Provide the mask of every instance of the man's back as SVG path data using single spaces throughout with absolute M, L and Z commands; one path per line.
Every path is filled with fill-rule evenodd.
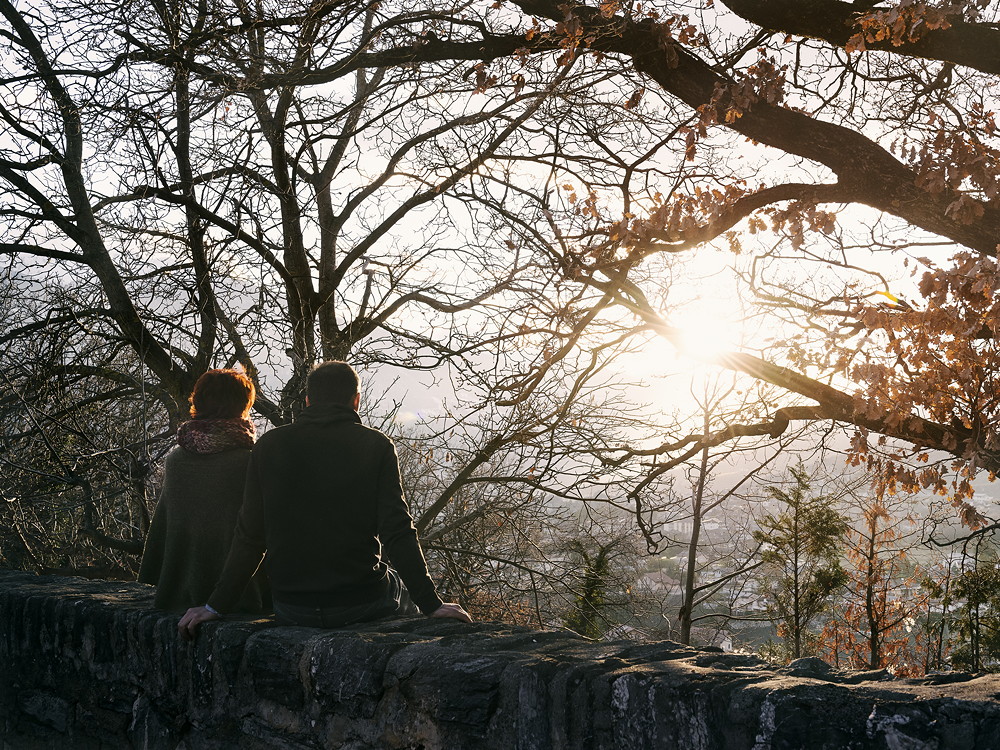
M 382 433 L 363 426 L 353 408 L 339 405 L 309 406 L 295 423 L 269 431 L 255 445 L 249 466 L 244 503 L 235 539 L 256 560 L 267 549 L 266 566 L 275 602 L 298 606 L 321 607 L 362 604 L 384 597 L 389 583 L 388 567 L 381 552 L 401 576 L 414 603 L 424 612 L 433 612 L 441 603 L 430 580 L 400 485 L 398 465 L 392 442 Z M 223 612 L 238 592 L 225 578 L 209 601 Z
M 356 412 L 346 406 L 308 407 L 296 423 L 265 434 L 256 446 L 252 462 L 264 501 L 268 570 L 276 590 L 275 598 L 286 603 L 321 606 L 359 603 L 381 595 L 386 581 L 387 566 L 380 559 L 380 539 L 388 557 L 401 574 L 418 606 L 439 606 L 432 586 L 426 576 L 414 529 L 402 495 L 394 446 L 386 436 L 361 424 Z

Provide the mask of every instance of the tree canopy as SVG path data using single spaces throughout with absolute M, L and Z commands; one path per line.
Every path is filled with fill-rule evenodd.
M 984 521 L 968 500 L 975 471 L 997 469 L 997 242 L 1000 235 L 995 109 L 1000 43 L 997 11 L 986 2 L 727 0 L 580 3 L 548 0 L 386 2 L 141 0 L 27 4 L 1 0 L 4 51 L 0 82 L 0 252 L 5 258 L 2 402 L 8 446 L 47 459 L 7 467 L 43 495 L 60 486 L 99 496 L 83 466 L 111 460 L 109 471 L 141 483 L 151 459 L 141 446 L 182 419 L 189 387 L 206 367 L 240 363 L 259 385 L 258 414 L 278 425 L 301 409 L 303 375 L 320 358 L 446 373 L 463 405 L 439 437 L 471 448 L 422 510 L 422 531 L 455 510 L 461 489 L 489 483 L 568 496 L 583 476 L 594 494 L 632 482 L 621 504 L 638 508 L 648 475 L 688 460 L 704 448 L 742 437 L 781 435 L 795 420 L 848 425 L 853 431 L 853 459 L 879 472 L 884 489 L 929 487 L 953 498 L 970 524 Z M 717 359 L 758 384 L 759 405 L 712 432 L 671 430 L 654 446 L 633 437 L 665 434 L 639 410 L 621 406 L 613 361 L 655 335 L 678 341 L 672 280 L 693 258 L 721 249 L 740 254 L 744 286 L 782 335 Z M 97 413 L 133 433 L 98 442 L 87 426 Z M 882 456 L 873 434 L 898 441 Z M 120 407 L 138 396 L 154 407 Z

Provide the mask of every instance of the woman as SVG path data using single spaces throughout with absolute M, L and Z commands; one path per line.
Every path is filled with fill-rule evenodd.
M 222 570 L 231 543 L 242 498 L 247 465 L 255 438 L 255 428 L 247 418 L 255 397 L 255 389 L 249 378 L 241 372 L 221 369 L 208 371 L 199 378 L 190 397 L 192 419 L 181 424 L 177 435 L 178 445 L 166 457 L 162 490 L 150 528 L 140 568 L 139 581 L 156 585 L 155 606 L 160 609 L 181 610 L 206 603 Z M 270 611 L 270 598 L 263 570 L 259 570 L 243 593 L 238 610 L 256 613 Z

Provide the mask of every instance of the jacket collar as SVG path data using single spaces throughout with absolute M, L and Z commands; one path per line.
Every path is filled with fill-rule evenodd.
M 359 424 L 363 423 L 358 413 L 348 406 L 336 404 L 321 404 L 307 406 L 296 420 L 297 423 L 320 424 L 327 424 L 341 422 L 353 422 Z

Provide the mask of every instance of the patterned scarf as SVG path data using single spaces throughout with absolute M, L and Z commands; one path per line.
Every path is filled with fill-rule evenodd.
M 181 423 L 177 435 L 178 444 L 187 451 L 198 454 L 212 454 L 239 448 L 252 448 L 255 440 L 255 427 L 249 420 L 236 418 L 234 419 L 195 419 Z

